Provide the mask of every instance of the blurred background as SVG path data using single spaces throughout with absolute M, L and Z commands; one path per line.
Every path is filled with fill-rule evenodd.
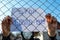
M 9 16 L 13 16 L 12 11 L 13 8 L 21 8 L 22 6 L 23 8 L 35 8 L 37 9 L 39 8 L 43 10 L 46 15 L 47 13 L 51 13 L 52 16 L 55 16 L 60 23 L 60 0 L 0 0 L 0 32 L 2 32 L 2 29 L 1 29 L 1 22 L 5 16 L 6 17 L 8 14 Z M 18 30 L 17 27 L 14 30 L 17 29 Z M 44 27 L 45 29 L 44 30 L 46 30 L 46 28 Z M 42 14 L 43 14 L 43 13 Z M 42 16 L 41 16 L 42 17 Z M 44 25 L 43 25 L 44 26 Z M 43 32 L 43 31 L 42 31 Z M 18 32 L 19 33 L 19 32 Z

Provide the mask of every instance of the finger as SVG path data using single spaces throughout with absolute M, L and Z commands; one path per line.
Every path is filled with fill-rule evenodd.
M 6 19 L 7 23 L 10 22 L 12 22 L 12 18 L 9 16 L 7 16 Z

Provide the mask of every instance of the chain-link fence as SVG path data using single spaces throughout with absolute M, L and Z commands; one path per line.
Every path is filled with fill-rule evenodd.
M 52 13 L 50 14 L 56 17 L 59 22 L 60 20 L 60 0 L 0 0 L 0 32 L 2 32 L 1 23 L 5 16 L 6 17 L 8 15 L 12 17 L 13 21 L 12 19 L 13 23 L 11 26 L 13 27 L 11 27 L 11 31 L 20 31 L 18 32 L 23 31 L 30 31 L 28 32 L 33 31 L 39 31 L 44 32 L 42 31 L 47 31 L 46 28 L 45 19 L 45 15 L 48 13 Z M 29 34 L 28 33 L 28 35 L 29 35 Z
M 25 29 L 23 29 L 23 32 L 24 30 L 29 30 L 29 31 L 32 31 L 31 29 L 32 29 L 32 26 L 34 30 L 33 31 L 36 29 L 39 31 L 42 30 L 42 29 L 45 30 L 46 28 L 44 27 L 45 25 L 43 24 L 43 25 L 40 25 L 42 23 L 37 18 L 39 18 L 40 17 L 41 19 L 44 19 L 44 17 L 43 16 L 48 13 L 50 13 L 58 19 L 58 21 L 60 21 L 59 17 L 60 17 L 60 12 L 59 12 L 60 11 L 60 3 L 59 3 L 60 1 L 59 0 L 0 0 L 0 23 L 1 23 L 2 20 L 3 20 L 4 17 L 6 16 L 9 15 L 13 17 L 13 16 L 16 17 L 16 20 L 20 22 L 19 24 L 16 24 L 17 22 L 15 23 L 16 25 L 13 26 L 16 26 L 15 28 L 13 28 L 13 30 L 18 30 L 21 31 L 20 28 L 18 27 L 17 26 L 22 26 L 23 27 L 24 25 Z M 24 13 L 21 14 L 21 11 L 20 10 L 22 10 L 26 12 L 25 14 Z M 14 11 L 17 11 L 20 12 L 20 15 L 17 12 L 14 12 Z M 34 24 L 34 21 L 38 21 L 36 22 L 37 25 Z M 20 19 L 20 18 L 23 18 L 24 20 Z M 31 18 L 32 19 L 32 21 L 29 18 Z M 44 20 L 41 20 L 41 21 L 44 21 Z M 38 9 L 39 11 L 37 11 Z M 28 12 L 28 11 L 30 11 L 30 12 Z M 30 13 L 29 15 L 28 13 Z M 39 28 L 41 29 L 39 30 Z M 39 26 L 42 26 L 42 27 Z M 27 10 L 29 10 L 27 11 Z M 19 17 L 21 17 L 19 18 Z M 2 25 L 0 24 L 0 25 Z M 33 24 L 31 25 L 31 24 Z M 0 26 L 0 27 L 2 27 Z M 31 10 L 31 11 L 30 10 Z M 14 12 L 14 13 L 13 13 Z M 28 12 L 28 13 L 27 13 Z M 36 20 L 37 19 L 37 20 Z M 20 20 L 21 20 L 21 21 Z M 43 27 L 43 28 L 42 28 Z M 1 28 L 0 28 L 1 29 Z M 21 29 L 22 29 L 22 28 Z

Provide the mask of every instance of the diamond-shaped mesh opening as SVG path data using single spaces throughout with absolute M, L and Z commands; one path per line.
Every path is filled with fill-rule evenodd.
M 6 17 L 8 15 L 12 17 L 14 19 L 13 22 L 14 22 L 12 26 L 14 26 L 10 29 L 13 31 L 30 31 L 28 32 L 35 31 L 42 31 L 42 32 L 46 30 L 45 20 L 45 16 L 43 16 L 47 14 L 48 13 L 52 13 L 50 14 L 56 17 L 59 22 L 60 20 L 60 1 L 58 0 L 0 0 L 0 32 L 2 32 L 1 25 L 1 23 L 5 16 Z

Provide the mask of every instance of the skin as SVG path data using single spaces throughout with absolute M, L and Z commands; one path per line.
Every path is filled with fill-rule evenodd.
M 57 29 L 60 29 L 60 22 L 57 21 L 58 27 L 57 25 Z
M 57 23 L 57 19 L 55 17 L 48 14 L 47 13 L 46 17 L 48 25 L 48 35 L 53 37 L 54 36 L 56 35 Z
M 51 14 L 48 13 L 45 17 L 48 23 L 51 23 L 52 18 Z
M 3 36 L 8 36 L 10 32 L 10 26 L 12 22 L 12 18 L 9 16 L 7 16 L 3 19 L 2 24 L 2 28 Z

